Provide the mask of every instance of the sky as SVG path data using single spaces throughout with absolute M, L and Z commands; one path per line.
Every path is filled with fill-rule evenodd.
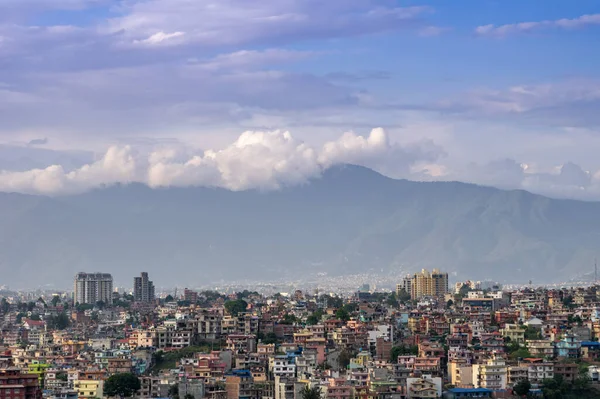
M 456 180 L 511 189 L 523 189 L 553 197 L 600 200 L 600 23 L 600 5 L 597 0 L 495 0 L 427 1 L 359 0 L 0 0 L 0 191 L 50 195 L 73 194 L 115 183 L 141 182 L 154 187 L 204 185 L 239 190 L 256 188 L 269 190 L 306 182 L 333 164 L 352 163 L 370 167 L 391 177 L 425 181 Z

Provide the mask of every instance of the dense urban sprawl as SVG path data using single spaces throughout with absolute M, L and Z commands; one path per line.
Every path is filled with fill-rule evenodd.
M 589 398 L 600 397 L 600 286 L 569 288 L 536 288 L 504 289 L 496 284 L 467 281 L 450 286 L 447 272 L 422 270 L 397 282 L 396 292 L 379 292 L 366 286 L 347 296 L 298 290 L 266 296 L 249 290 L 228 294 L 212 291 L 192 291 L 157 295 L 147 273 L 134 278 L 132 292 L 114 290 L 110 273 L 77 273 L 72 292 L 32 293 L 1 291 L 0 399 L 79 398 L 86 399 L 116 397 L 200 399 L 376 399 L 492 397 Z

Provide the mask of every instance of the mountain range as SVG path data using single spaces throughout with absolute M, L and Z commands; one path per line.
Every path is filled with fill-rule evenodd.
M 235 192 L 220 189 L 196 187 L 155 189 L 136 184 L 108 187 L 73 196 L 49 197 L 0 192 L 0 283 L 30 287 L 48 284 L 57 287 L 70 288 L 74 273 L 100 271 L 112 273 L 117 281 L 126 284 L 141 271 L 147 271 L 158 286 L 181 284 L 197 286 L 221 279 L 251 279 L 300 278 L 324 272 L 334 276 L 367 272 L 395 275 L 427 268 L 437 268 L 449 272 L 452 280 L 494 280 L 506 283 L 563 281 L 592 270 L 600 237 L 600 203 L 553 199 L 518 190 L 510 191 L 455 182 L 417 182 L 391 179 L 364 167 L 345 165 L 328 169 L 321 177 L 303 185 L 265 192 L 254 190 Z

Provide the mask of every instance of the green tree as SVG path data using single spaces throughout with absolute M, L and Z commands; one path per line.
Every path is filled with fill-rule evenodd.
M 307 325 L 314 325 L 318 324 L 321 320 L 324 313 L 321 309 L 319 309 L 310 315 L 308 317 L 306 321 Z
M 516 394 L 521 397 L 522 397 L 526 396 L 529 392 L 531 388 L 531 383 L 526 379 L 518 382 L 514 385 L 513 389 Z
M 338 363 L 341 369 L 346 369 L 350 363 L 352 357 L 353 357 L 351 353 L 345 349 L 343 349 L 340 353 L 338 357 Z
M 298 321 L 295 315 L 287 313 L 284 316 L 282 322 L 281 320 L 281 324 L 291 325 L 296 323 Z
M 342 307 L 344 302 L 343 299 L 337 296 L 331 296 L 327 294 L 323 294 L 320 298 L 320 302 L 324 302 L 326 303 L 328 307 L 338 308 Z
M 195 399 L 194 395 L 190 394 L 191 393 L 187 393 L 184 395 L 184 399 Z
M 322 392 L 319 386 L 312 387 L 312 388 L 305 384 L 304 388 L 301 389 L 300 394 L 302 399 L 322 399 Z
M 524 333 L 525 335 L 525 339 L 528 340 L 537 340 L 542 339 L 541 333 L 539 329 L 535 328 L 536 327 L 527 326 Z
M 274 332 L 270 332 L 265 335 L 263 341 L 262 339 L 262 343 L 267 344 L 276 344 L 278 340 L 277 336 Z
M 7 313 L 10 309 L 10 305 L 6 298 L 2 298 L 1 302 L 0 303 L 0 308 L 3 313 Z
M 52 306 L 56 307 L 60 301 L 60 297 L 58 295 L 54 295 L 51 300 Z
M 409 293 L 403 288 L 397 293 L 397 299 L 400 303 L 404 304 L 412 299 Z
M 119 373 L 111 376 L 105 381 L 104 386 L 104 395 L 111 397 L 118 396 L 122 398 L 125 397 L 130 397 L 134 395 L 141 387 L 140 381 L 138 377 L 130 373 Z
M 233 300 L 225 302 L 225 308 L 229 314 L 233 315 L 231 316 L 236 316 L 240 313 L 242 313 L 246 311 L 248 305 L 247 302 L 241 299 L 237 299 L 239 300 Z
M 418 346 L 416 345 L 407 346 L 405 345 L 398 345 L 400 346 L 395 346 L 391 348 L 390 355 L 390 359 L 393 363 L 397 363 L 398 356 L 411 355 L 418 355 Z
M 348 311 L 347 311 L 345 307 L 340 307 L 336 312 L 336 318 L 345 322 L 349 321 L 350 319 L 350 315 Z
M 165 302 L 169 303 L 167 302 L 172 302 L 174 300 L 173 296 L 169 294 L 169 295 L 166 296 L 165 301 Z
M 394 307 L 398 307 L 399 304 L 396 293 L 394 292 L 392 292 L 388 297 L 386 301 L 387 305 Z
M 446 308 L 449 309 L 454 305 L 454 302 L 450 299 L 449 299 L 446 304 Z
M 174 399 L 179 399 L 179 388 L 177 384 L 174 384 L 169 387 L 168 394 L 169 398 Z
M 49 329 L 63 330 L 69 326 L 69 322 L 70 322 L 68 315 L 64 312 L 61 313 L 55 316 L 53 315 L 48 317 L 46 321 L 47 321 L 47 325 Z
M 562 397 L 561 386 L 558 380 L 553 378 L 551 379 L 544 379 L 542 382 L 542 390 L 544 399 L 559 399 Z

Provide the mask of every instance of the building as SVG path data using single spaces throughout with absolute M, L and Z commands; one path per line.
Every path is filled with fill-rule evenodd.
M 503 359 L 499 358 L 494 359 L 488 359 L 485 364 L 477 364 L 473 365 L 473 380 L 477 388 L 483 388 L 495 390 L 502 390 L 507 388 L 507 368 Z
M 442 379 L 439 377 L 433 377 L 430 375 L 424 375 L 420 378 L 407 378 L 407 398 L 440 398 L 442 394 Z
M 190 290 L 187 288 L 185 288 L 184 291 L 184 299 L 185 301 L 189 301 L 190 303 L 195 304 L 198 300 L 198 294 L 196 291 Z
M 101 301 L 107 304 L 112 304 L 113 279 L 111 274 L 103 273 L 85 273 L 81 272 L 75 276 L 74 287 L 74 302 L 81 304 L 94 304 Z
M 149 302 L 153 302 L 155 298 L 155 290 L 153 282 L 149 280 L 147 272 L 142 272 L 140 277 L 134 277 L 134 300 L 137 302 L 143 302 L 147 303 Z
M 419 299 L 425 297 L 443 297 L 448 291 L 448 274 L 441 272 L 435 268 L 431 273 L 424 269 L 419 273 L 417 273 L 412 276 L 410 293 L 412 299 Z
M 42 392 L 40 387 L 38 375 L 34 374 L 25 374 L 16 368 L 9 368 L 4 370 L 0 370 L 0 398 L 27 399 L 42 399 Z
M 78 393 L 78 398 L 83 399 L 103 398 L 103 380 L 75 380 L 73 386 L 74 390 Z
M 397 296 L 400 296 L 403 291 L 410 295 L 412 290 L 411 288 L 413 275 L 407 275 L 400 284 L 397 284 L 396 288 L 396 292 Z

